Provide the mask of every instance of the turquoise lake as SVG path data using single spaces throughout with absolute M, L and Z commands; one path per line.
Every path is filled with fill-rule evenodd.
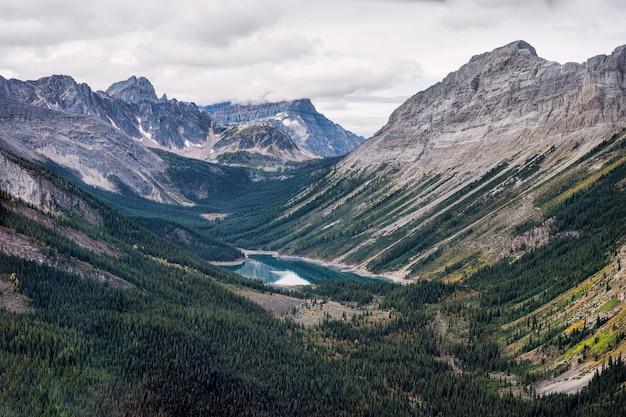
M 266 283 L 270 284 L 291 286 L 315 284 L 325 280 L 344 280 L 348 279 L 362 281 L 367 281 L 372 279 L 326 267 L 313 263 L 297 260 L 279 258 L 268 255 L 250 255 L 243 264 L 227 267 L 228 269 L 246 277 L 260 280 Z

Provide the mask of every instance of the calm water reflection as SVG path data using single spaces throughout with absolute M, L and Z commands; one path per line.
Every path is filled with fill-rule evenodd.
M 243 264 L 227 268 L 246 277 L 260 280 L 269 284 L 297 286 L 295 285 L 310 285 L 325 280 L 337 280 L 352 279 L 362 281 L 369 279 L 354 274 L 342 272 L 315 264 L 299 260 L 283 259 L 267 255 L 251 255 Z
M 275 266 L 269 265 L 257 259 L 249 259 L 241 265 L 233 268 L 233 270 L 241 275 L 250 278 L 257 279 L 270 284 L 283 285 L 310 285 L 311 283 L 298 275 L 296 272 L 288 269 L 279 269 Z

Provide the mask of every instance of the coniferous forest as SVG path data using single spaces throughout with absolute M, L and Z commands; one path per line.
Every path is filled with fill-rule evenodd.
M 547 213 L 556 221 L 554 234 L 578 230 L 528 253 L 516 261 L 504 260 L 478 270 L 460 282 L 431 279 L 404 286 L 382 281 L 329 281 L 297 291 L 266 286 L 207 263 L 202 256 L 149 232 L 150 221 L 137 222 L 111 206 L 49 174 L 60 187 L 88 204 L 100 220 L 92 223 L 70 212 L 46 213 L 3 192 L 0 207 L 0 230 L 41 249 L 32 259 L 6 254 L 0 255 L 0 279 L 5 285 L 1 296 L 23 296 L 25 308 L 19 313 L 0 309 L 0 414 L 10 416 L 440 416 L 617 416 L 626 411 L 626 367 L 620 355 L 606 359 L 588 385 L 576 394 L 537 395 L 530 386 L 538 378 L 533 365 L 503 351 L 500 338 L 504 324 L 512 323 L 604 267 L 623 239 L 624 197 L 619 185 L 626 176 L 626 168 L 622 164 Z M 366 312 L 348 319 L 329 317 L 312 327 L 277 317 L 240 295 L 242 289 L 365 306 L 375 300 L 387 317 L 376 321 Z M 85 247 L 71 237 L 78 233 L 107 245 L 107 250 Z M 466 326 L 453 338 L 443 337 L 440 326 Z M 546 332 L 542 344 L 552 341 Z

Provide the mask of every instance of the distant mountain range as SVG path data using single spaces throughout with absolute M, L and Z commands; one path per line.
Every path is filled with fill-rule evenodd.
M 309 99 L 301 99 L 301 100 L 244 105 L 240 104 L 223 103 L 204 107 L 211 115 L 216 122 L 228 125 L 270 125 L 284 132 L 291 137 L 297 146 L 319 156 L 326 157 L 345 155 L 362 143 L 364 138 L 347 131 L 318 112 Z
M 292 106 L 289 114 L 300 126 L 300 130 L 281 128 L 273 123 L 223 123 L 195 104 L 157 96 L 153 86 L 146 78 L 133 76 L 127 80 L 114 83 L 105 91 L 93 91 L 87 84 L 79 84 L 69 76 L 56 75 L 32 81 L 8 80 L 0 77 L 0 101 L 3 120 L 0 124 L 0 140 L 2 147 L 28 159 L 49 160 L 72 171 L 87 184 L 113 191 L 118 189 L 119 181 L 141 196 L 158 201 L 188 204 L 169 184 L 164 173 L 167 167 L 149 148 L 162 149 L 185 156 L 224 164 L 248 166 L 264 169 L 273 169 L 284 164 L 309 160 L 325 156 L 346 154 L 363 139 L 345 131 L 316 112 L 310 101 L 306 100 Z M 311 148 L 323 150 L 318 153 Z M 289 106 L 288 102 L 278 106 Z
M 54 75 L 34 81 L 6 80 L 0 77 L 0 97 L 13 100 L 24 105 L 30 105 L 51 110 L 68 112 L 90 116 L 95 116 L 124 134 L 139 141 L 148 140 L 155 144 L 166 148 L 181 149 L 187 146 L 200 145 L 206 141 L 214 125 L 207 113 L 193 103 L 180 102 L 174 99 L 169 100 L 165 97 L 157 98 L 153 87 L 147 79 L 132 77 L 127 80 L 113 84 L 106 92 L 94 91 L 86 84 L 79 84 L 69 76 Z

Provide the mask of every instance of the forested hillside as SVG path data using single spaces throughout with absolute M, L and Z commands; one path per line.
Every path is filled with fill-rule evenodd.
M 553 241 L 520 257 L 487 264 L 480 256 L 465 258 L 467 262 L 448 263 L 436 276 L 437 257 L 422 263 L 423 273 L 431 271 L 430 279 L 404 286 L 382 282 L 325 282 L 313 288 L 285 292 L 216 268 L 188 251 L 159 237 L 93 196 L 36 167 L 14 160 L 32 175 L 46 179 L 81 203 L 82 211 L 68 209 L 59 204 L 27 203 L 4 191 L 0 196 L 0 281 L 2 285 L 0 319 L 0 407 L 2 414 L 21 416 L 78 415 L 98 416 L 209 415 L 221 416 L 350 415 L 395 416 L 479 415 L 492 416 L 616 416 L 626 411 L 626 368 L 620 356 L 623 306 L 619 297 L 599 313 L 572 330 L 548 324 L 556 314 L 536 314 L 570 290 L 581 292 L 567 297 L 568 309 L 587 295 L 578 286 L 597 273 L 587 292 L 613 294 L 622 275 L 604 266 L 618 262 L 623 240 L 623 184 L 626 174 L 621 145 L 613 147 L 604 172 L 592 178 L 573 171 L 552 185 L 552 194 L 545 194 L 546 218 L 554 219 Z M 272 314 L 238 294 L 243 290 L 267 294 L 279 292 L 325 304 L 335 300 L 349 306 L 376 303 L 350 318 L 329 318 L 311 327 Z M 568 356 L 573 361 L 597 360 L 599 371 L 579 394 L 537 396 L 532 384 L 546 377 L 555 358 Z M 522 355 L 541 347 L 554 357 L 526 357 Z M 451 278 L 461 271 L 466 276 L 458 282 Z M 516 342 L 523 342 L 516 351 L 509 348 Z

